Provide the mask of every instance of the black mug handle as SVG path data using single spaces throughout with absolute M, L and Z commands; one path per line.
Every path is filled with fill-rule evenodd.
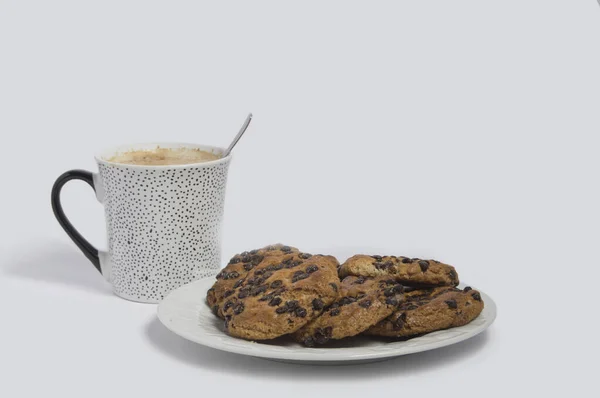
M 101 274 L 102 274 L 98 250 L 77 231 L 65 215 L 60 200 L 60 193 L 63 186 L 70 180 L 81 180 L 85 182 L 95 190 L 93 179 L 93 173 L 83 170 L 70 170 L 58 177 L 53 186 L 51 193 L 51 200 L 53 211 L 59 223 L 68 235 Z

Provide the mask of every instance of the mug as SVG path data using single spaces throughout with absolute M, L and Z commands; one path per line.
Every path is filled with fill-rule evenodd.
M 220 238 L 227 176 L 231 155 L 208 162 L 178 165 L 136 165 L 115 163 L 109 160 L 117 154 L 133 150 L 148 150 L 157 148 L 195 148 L 217 154 L 225 153 L 223 148 L 200 145 L 176 143 L 152 143 L 123 146 L 104 151 L 94 156 L 100 172 L 94 173 L 83 170 L 70 170 L 58 177 L 52 189 L 51 200 L 54 213 L 58 221 L 68 235 L 95 267 L 111 284 L 116 295 L 129 300 L 147 303 L 157 303 L 175 288 L 201 278 L 216 275 L 220 268 L 221 252 Z M 60 192 L 65 183 L 73 179 L 83 180 L 94 189 L 98 200 L 104 205 L 108 242 L 108 252 L 99 251 L 76 230 L 66 217 L 60 201 Z

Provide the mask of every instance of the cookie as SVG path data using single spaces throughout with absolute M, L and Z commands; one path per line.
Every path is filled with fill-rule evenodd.
M 402 301 L 402 286 L 389 277 L 379 277 L 371 278 L 348 276 L 341 282 L 341 293 L 342 297 L 325 310 L 323 314 L 296 332 L 292 337 L 297 341 L 307 346 L 313 346 L 346 337 L 358 335 L 394 312 Z
M 231 259 L 226 267 L 217 274 L 216 278 L 217 280 L 207 293 L 207 302 L 215 314 L 220 317 L 224 317 L 219 309 L 226 298 L 233 294 L 234 289 L 238 287 L 246 277 L 251 270 L 258 266 L 265 258 L 282 257 L 282 260 L 296 256 L 300 254 L 298 249 L 288 246 L 280 244 L 263 247 L 265 248 L 244 252 L 236 255 Z
M 394 337 L 408 337 L 467 324 L 477 317 L 481 312 L 484 306 L 480 293 L 468 287 L 463 290 L 450 287 L 439 287 L 430 289 L 419 289 L 405 293 L 405 300 L 394 314 L 367 330 L 365 334 Z
M 333 256 L 313 255 L 302 253 L 293 253 L 292 255 L 267 257 L 249 272 L 246 276 L 225 298 L 220 311 L 225 318 L 225 329 L 230 335 L 249 340 L 264 340 L 271 339 L 294 332 L 321 314 L 322 310 L 338 298 L 340 281 L 337 274 L 338 262 Z
M 355 255 L 347 260 L 339 269 L 340 279 L 349 275 L 370 277 L 381 276 L 386 276 L 391 277 L 403 285 L 408 286 L 428 287 L 433 286 L 456 286 L 459 282 L 458 275 L 454 267 L 434 260 L 422 260 L 424 259 L 390 256 L 381 256 Z

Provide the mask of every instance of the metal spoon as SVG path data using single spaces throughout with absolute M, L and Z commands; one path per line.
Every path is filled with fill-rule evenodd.
M 253 116 L 252 113 L 249 113 L 244 123 L 239 131 L 227 149 L 224 153 L 222 157 L 227 157 L 230 153 L 248 127 L 251 121 Z

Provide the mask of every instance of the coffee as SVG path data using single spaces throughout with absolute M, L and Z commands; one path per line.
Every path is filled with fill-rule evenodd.
M 111 162 L 126 164 L 150 166 L 157 165 L 180 165 L 206 162 L 215 160 L 221 157 L 213 153 L 194 148 L 158 148 L 147 150 L 138 150 L 125 152 L 115 155 L 107 160 Z

